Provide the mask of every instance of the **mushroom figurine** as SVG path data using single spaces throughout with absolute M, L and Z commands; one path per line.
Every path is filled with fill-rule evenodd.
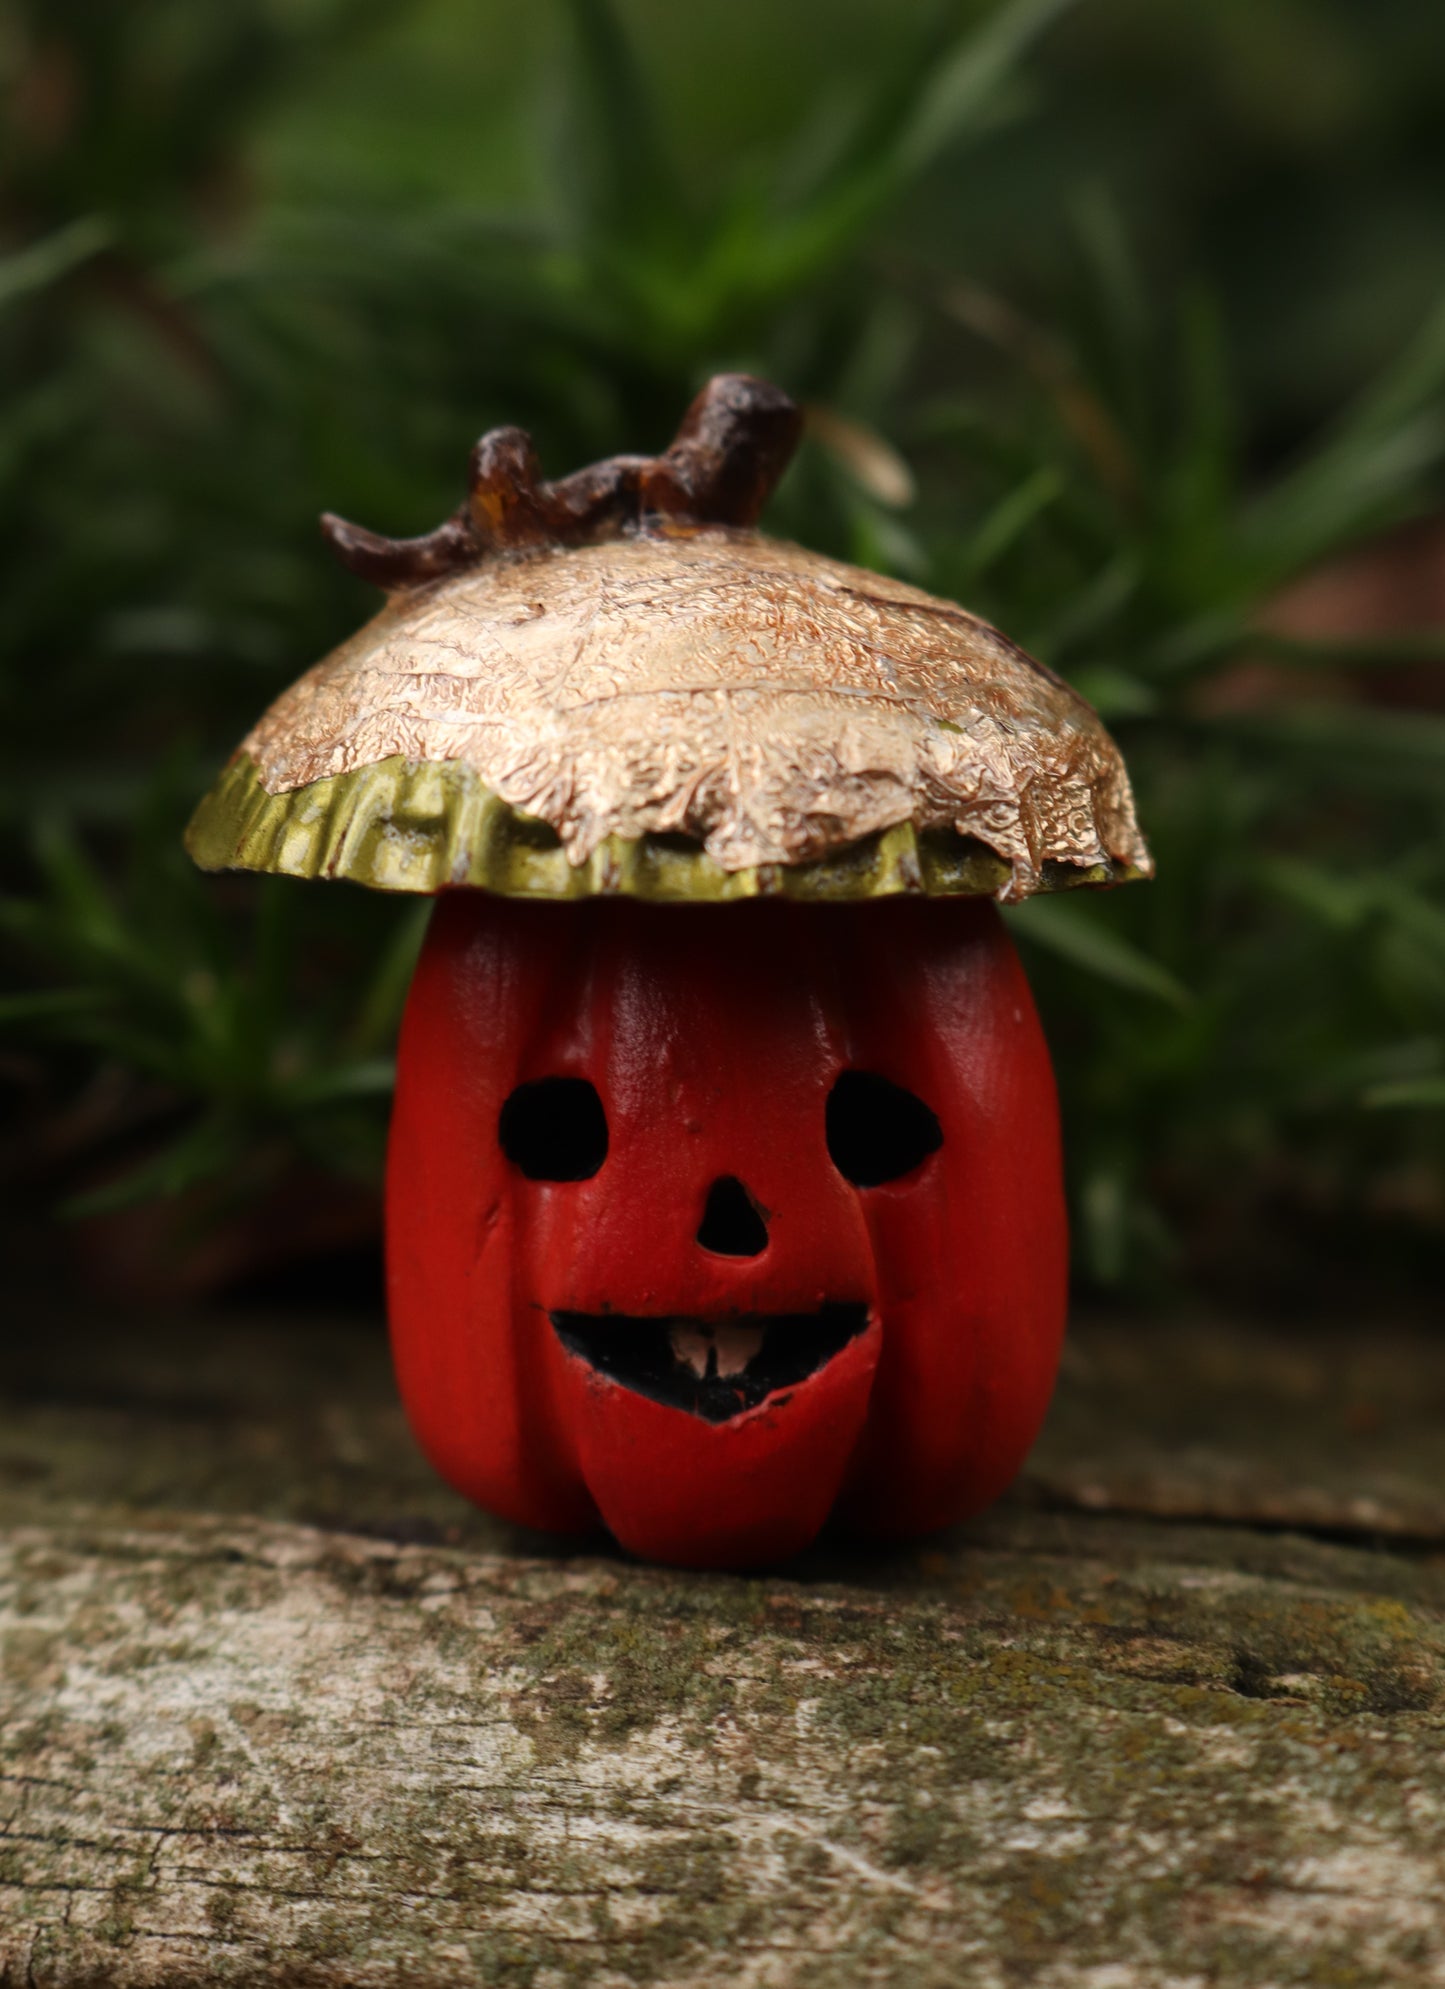
M 754 523 L 799 438 L 800 412 L 782 392 L 752 377 L 719 376 L 698 396 L 665 454 L 616 458 L 547 483 L 521 430 L 493 430 L 474 449 L 467 502 L 431 535 L 392 542 L 330 517 L 323 525 L 345 563 L 389 594 L 379 615 L 272 704 L 199 807 L 187 843 L 200 866 L 338 878 L 437 898 L 401 1027 L 386 1193 L 388 1300 L 396 1374 L 413 1431 L 440 1474 L 470 1500 L 512 1521 L 571 1534 L 601 1525 L 638 1556 L 702 1568 L 772 1564 L 807 1546 L 827 1520 L 872 1536 L 917 1536 L 983 1508 L 1018 1471 L 1049 1403 L 1065 1321 L 1067 1240 L 1055 1085 L 1028 985 L 994 902 L 1151 874 L 1121 757 L 1093 711 L 1066 684 L 983 621 L 914 587 L 761 535 Z

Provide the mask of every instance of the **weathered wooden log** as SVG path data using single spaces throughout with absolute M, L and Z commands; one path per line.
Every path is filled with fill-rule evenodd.
M 200 1984 L 472 1984 L 1041 1985 L 1041 1989 L 1130 1989 L 1135 1983 L 1445 1983 L 1445 1356 L 1418 1342 L 1284 1344 L 1245 1334 L 1081 1334 L 1052 1435 L 1016 1500 L 976 1526 L 902 1554 L 826 1546 L 797 1567 L 749 1580 L 640 1568 L 592 1544 L 544 1547 L 469 1513 L 429 1480 L 395 1418 L 378 1345 L 368 1334 L 209 1323 L 184 1336 L 20 1335 L 13 1344 L 0 1454 L 6 1533 L 0 1547 L 0 1981 L 9 1989 Z

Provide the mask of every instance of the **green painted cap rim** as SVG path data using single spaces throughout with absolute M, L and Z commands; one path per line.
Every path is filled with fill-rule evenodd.
M 505 804 L 464 762 L 413 762 L 399 756 L 279 794 L 267 792 L 249 755 L 233 760 L 198 807 L 186 833 L 186 848 L 200 868 L 343 879 L 377 890 L 429 895 L 450 887 L 475 887 L 505 896 L 563 901 L 616 894 L 655 902 L 722 903 L 764 897 L 847 902 L 899 895 L 1001 897 L 1010 884 L 1010 865 L 980 840 L 946 829 L 923 829 L 902 822 L 809 862 L 725 871 L 694 838 L 660 834 L 634 840 L 610 837 L 584 863 L 572 865 L 552 827 Z M 1115 884 L 1143 876 L 1138 868 L 1117 861 L 1083 865 L 1052 861 L 1043 865 L 1039 888 L 1045 891 Z

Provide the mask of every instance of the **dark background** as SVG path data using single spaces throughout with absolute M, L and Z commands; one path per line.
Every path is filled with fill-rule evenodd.
M 765 372 L 809 405 L 810 437 L 770 516 L 775 529 L 966 600 L 1068 676 L 1099 705 L 1127 754 L 1160 878 L 1110 896 L 1034 902 L 1011 916 L 1044 1010 L 1063 1086 L 1080 1293 L 1140 1309 L 1208 1302 L 1296 1317 L 1428 1310 L 1445 1252 L 1445 16 L 1436 0 L 1087 0 L 970 7 L 927 0 L 543 0 L 523 9 L 483 1 L 30 0 L 0 8 L 0 344 L 6 389 L 0 420 L 1 1161 L 8 1284 L 109 1302 L 375 1302 L 377 1202 L 393 1029 L 426 908 L 352 889 L 193 874 L 178 844 L 189 807 L 272 695 L 373 609 L 375 596 L 328 561 L 313 521 L 328 506 L 386 533 L 423 531 L 455 505 L 474 436 L 498 420 L 529 425 L 553 474 L 616 450 L 661 447 L 697 384 L 719 367 Z

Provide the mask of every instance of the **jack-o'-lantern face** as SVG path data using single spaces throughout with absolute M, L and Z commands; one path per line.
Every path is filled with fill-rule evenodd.
M 521 904 L 462 890 L 440 900 L 404 1021 L 388 1183 L 388 1254 L 394 1348 L 407 1412 L 434 1464 L 465 1495 L 509 1518 L 562 1531 L 604 1523 L 631 1550 L 694 1566 L 776 1561 L 808 1543 L 831 1513 L 875 1533 L 926 1531 L 987 1503 L 1016 1471 L 1048 1403 L 1064 1319 L 1065 1241 L 1053 1082 L 1028 989 L 995 910 L 981 901 L 899 902 L 858 908 L 764 904 L 694 909 L 599 901 L 569 907 Z
M 272 703 L 195 813 L 186 843 L 201 866 L 350 879 L 387 890 L 441 894 L 402 1027 L 387 1193 L 390 1312 L 399 1382 L 417 1436 L 454 1487 L 500 1514 L 556 1531 L 604 1524 L 637 1553 L 700 1566 L 776 1561 L 809 1542 L 831 1513 L 858 1530 L 898 1535 L 936 1528 L 987 1503 L 1021 1463 L 1051 1392 L 1064 1316 L 1065 1232 L 1053 1077 L 1028 991 L 992 903 L 1152 875 L 1121 756 L 1091 707 L 1050 670 L 965 608 L 755 529 L 802 430 L 802 411 L 765 380 L 721 374 L 704 386 L 660 456 L 619 455 L 551 481 L 521 429 L 494 428 L 471 451 L 466 499 L 434 532 L 393 541 L 331 516 L 322 524 L 346 564 L 387 591 L 382 611 Z

